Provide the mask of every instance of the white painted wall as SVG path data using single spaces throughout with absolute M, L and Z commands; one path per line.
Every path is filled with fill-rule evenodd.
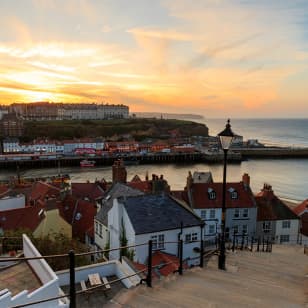
M 6 293 L 2 296 L 0 296 L 0 307 L 8 307 L 37 301 L 58 296 L 60 292 L 58 278 L 56 275 L 44 259 L 38 259 L 36 260 L 29 260 L 28 262 L 35 273 L 41 281 L 43 285 L 39 288 L 30 293 L 26 290 L 23 291 L 12 297 L 11 291 Z M 23 248 L 25 257 L 40 257 L 41 255 L 33 245 L 29 238 L 25 235 L 23 235 Z M 68 305 L 59 300 L 51 300 L 51 301 L 29 306 L 30 307 L 54 308 L 59 307 L 68 307 Z
M 132 272 L 128 273 L 127 266 L 122 264 L 117 260 L 112 260 L 106 262 L 75 268 L 75 279 L 76 283 L 80 283 L 83 279 L 85 282 L 88 278 L 88 275 L 91 274 L 98 273 L 102 277 L 111 276 L 115 275 L 119 278 L 122 278 L 132 274 Z M 59 286 L 66 286 L 70 284 L 70 277 L 69 270 L 64 270 L 56 272 L 59 282 Z M 132 279 L 127 278 L 122 280 L 122 282 L 127 289 L 136 285 Z
M 181 231 L 179 227 L 178 229 L 163 231 L 152 233 L 136 235 L 135 245 L 146 243 L 151 239 L 151 236 L 155 235 L 164 234 L 165 242 L 165 249 L 160 251 L 178 256 L 178 243 L 166 243 L 169 242 L 178 242 L 178 235 Z M 185 235 L 191 233 L 198 233 L 198 241 L 200 241 L 201 237 L 201 228 L 198 226 L 195 227 L 183 228 L 183 232 L 182 237 L 183 241 L 183 259 L 187 261 L 189 265 L 199 265 L 199 258 L 200 254 L 193 251 L 193 248 L 200 247 L 200 242 L 196 242 L 185 243 Z M 148 252 L 148 245 L 143 245 L 135 248 L 135 261 L 141 263 L 145 264 L 147 262 Z
M 117 199 L 113 199 L 113 206 L 108 213 L 108 227 L 110 234 L 110 247 L 111 249 L 115 248 L 120 247 L 120 235 L 121 221 L 123 210 L 123 205 L 118 203 Z M 120 255 L 119 251 L 120 250 L 110 251 L 109 256 L 110 260 L 119 259 Z
M 290 237 L 290 242 L 284 244 L 297 244 L 299 228 L 299 219 L 295 219 L 291 220 L 287 220 L 290 221 L 290 228 L 282 228 L 283 221 L 288 221 L 286 220 L 277 220 L 276 223 L 276 235 L 275 235 L 277 244 L 278 243 L 280 243 L 280 236 L 283 235 L 289 235 Z
M 216 234 L 216 224 L 217 226 L 217 231 L 219 234 L 220 230 L 221 223 L 222 209 L 220 208 L 208 208 L 204 209 L 193 209 L 196 214 L 205 222 L 204 233 L 204 240 L 208 240 L 212 238 L 215 238 Z M 210 235 L 210 226 L 213 226 L 215 231 L 215 233 Z M 215 211 L 215 216 L 213 219 L 210 215 L 210 211 L 213 210 Z M 206 211 L 206 215 L 205 218 L 201 216 L 201 212 L 205 210 Z
M 108 214 L 108 225 L 110 233 L 110 249 L 120 247 L 121 222 L 123 221 L 124 227 L 126 231 L 126 236 L 129 246 L 134 245 L 146 244 L 134 248 L 135 254 L 134 260 L 145 265 L 148 255 L 148 242 L 154 234 L 155 235 L 164 234 L 165 238 L 165 242 L 178 242 L 178 235 L 180 232 L 180 228 L 172 230 L 162 231 L 145 234 L 136 235 L 127 213 L 123 205 L 116 199 L 114 199 L 112 207 Z M 182 240 L 184 240 L 183 247 L 183 258 L 187 260 L 189 265 L 196 265 L 200 263 L 198 258 L 199 254 L 193 251 L 193 247 L 200 247 L 200 242 L 185 243 L 185 235 L 189 233 L 197 233 L 199 242 L 201 239 L 201 230 L 200 226 L 183 228 Z M 166 243 L 163 251 L 177 256 L 178 252 L 178 243 Z M 109 256 L 110 260 L 119 259 L 120 255 L 120 250 L 110 251 Z
M 109 238 L 109 234 L 108 227 L 104 225 L 100 222 L 98 220 L 94 219 L 94 239 L 95 243 L 101 250 L 105 249 L 106 245 L 108 242 Z M 100 233 L 100 227 L 102 232 Z
M 21 194 L 14 197 L 9 197 L 11 196 L 5 197 L 0 199 L 0 212 L 2 211 L 15 209 L 20 208 L 24 208 L 25 206 L 25 196 L 22 194 Z M 4 215 L 6 214 L 4 213 L 3 213 Z

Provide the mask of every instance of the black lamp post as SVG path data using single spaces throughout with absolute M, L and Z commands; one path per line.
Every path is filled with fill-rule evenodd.
M 218 261 L 218 268 L 222 270 L 226 270 L 225 263 L 225 258 L 226 260 L 225 251 L 225 224 L 226 202 L 226 180 L 227 158 L 227 153 L 229 149 L 233 139 L 234 135 L 231 129 L 230 120 L 229 118 L 226 125 L 226 128 L 221 132 L 218 135 L 220 142 L 222 148 L 224 153 L 224 162 L 223 177 L 222 206 L 221 229 L 221 234 L 220 249 Z

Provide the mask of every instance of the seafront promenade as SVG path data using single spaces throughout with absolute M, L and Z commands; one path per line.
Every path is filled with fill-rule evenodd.
M 14 168 L 18 165 L 27 168 L 55 167 L 60 164 L 62 166 L 79 166 L 81 160 L 87 158 L 95 161 L 97 165 L 112 165 L 115 159 L 123 159 L 126 165 L 143 164 L 151 164 L 174 163 L 188 162 L 209 163 L 219 163 L 223 161 L 223 153 L 216 151 L 209 151 L 208 149 L 190 153 L 182 153 L 178 152 L 166 153 L 149 153 L 145 154 L 133 153 L 120 153 L 101 156 L 91 156 L 73 155 L 69 156 L 57 155 L 43 155 L 32 158 L 31 155 L 27 156 L 2 155 L 0 162 L 0 167 Z M 228 155 L 228 161 L 240 163 L 242 161 L 251 158 L 267 159 L 270 158 L 277 158 L 281 159 L 286 158 L 308 158 L 308 148 L 274 147 L 261 147 L 259 148 L 233 148 Z

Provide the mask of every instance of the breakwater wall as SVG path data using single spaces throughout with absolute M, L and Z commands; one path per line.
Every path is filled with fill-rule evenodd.
M 264 148 L 243 148 L 237 149 L 241 155 L 243 159 L 248 158 L 258 158 L 262 159 L 271 158 L 308 158 L 308 148 L 286 148 L 270 147 L 266 147 Z

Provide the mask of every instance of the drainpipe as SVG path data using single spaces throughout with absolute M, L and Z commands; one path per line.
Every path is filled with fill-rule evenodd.
M 180 245 L 179 243 L 181 239 L 183 231 L 183 223 L 181 220 L 180 227 L 180 232 L 178 234 L 178 246 L 177 257 L 180 257 L 181 252 L 180 251 Z

